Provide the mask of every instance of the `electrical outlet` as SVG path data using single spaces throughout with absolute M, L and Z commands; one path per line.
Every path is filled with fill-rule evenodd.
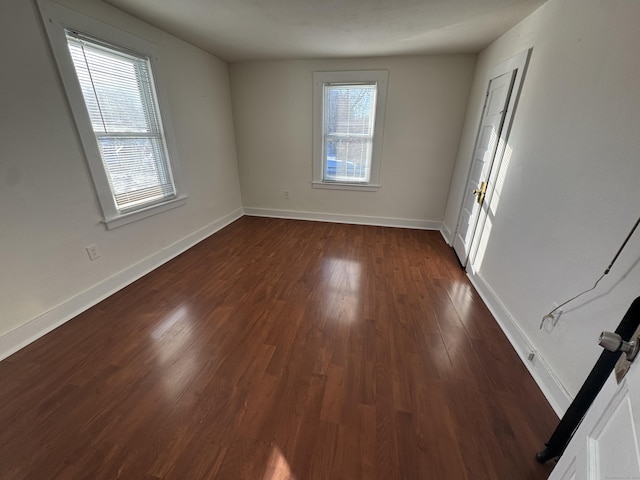
M 289 199 L 290 197 L 289 191 L 288 190 L 284 190 L 283 192 L 283 196 L 285 199 Z
M 98 249 L 97 245 L 93 244 L 86 247 L 86 250 L 90 260 L 92 261 L 97 259 L 100 258 L 100 253 Z

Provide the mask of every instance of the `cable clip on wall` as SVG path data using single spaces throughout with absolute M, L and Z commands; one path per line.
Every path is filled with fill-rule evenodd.
M 542 317 L 539 329 L 542 329 L 546 320 L 555 320 L 555 313 L 559 311 L 564 306 L 577 299 L 585 294 L 595 290 L 601 280 L 608 274 L 637 228 L 640 223 L 640 218 L 638 218 L 631 230 L 621 245 L 610 263 L 603 273 L 596 281 L 593 287 L 582 292 L 569 299 L 557 306 Z

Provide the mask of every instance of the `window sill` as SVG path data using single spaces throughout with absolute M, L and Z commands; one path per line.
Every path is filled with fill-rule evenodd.
M 108 230 L 111 230 L 122 226 L 160 213 L 186 204 L 189 196 L 183 195 L 176 198 L 160 204 L 150 206 L 146 208 L 107 219 L 103 220 L 103 222 Z
M 377 191 L 382 186 L 378 184 L 362 184 L 350 183 L 330 182 L 326 182 L 312 181 L 312 188 L 324 189 L 341 190 L 364 191 Z

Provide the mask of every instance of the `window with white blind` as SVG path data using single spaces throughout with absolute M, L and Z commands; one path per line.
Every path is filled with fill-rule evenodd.
M 315 72 L 314 77 L 314 147 L 313 186 L 317 188 L 329 188 L 375 190 L 380 187 L 379 178 L 387 78 L 387 71 L 355 71 L 351 72 Z
M 169 146 L 167 120 L 161 116 L 161 102 L 158 93 L 158 80 L 154 77 L 153 66 L 157 61 L 156 47 L 149 43 L 46 0 L 38 0 L 53 51 L 87 158 L 107 226 L 113 228 L 185 203 L 186 198 L 178 188 L 176 162 Z

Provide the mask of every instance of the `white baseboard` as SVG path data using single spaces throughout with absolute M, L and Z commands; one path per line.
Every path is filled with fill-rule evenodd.
M 71 298 L 59 305 L 0 337 L 0 361 L 31 343 L 111 295 L 167 262 L 206 238 L 243 216 L 242 209 L 238 209 L 138 262 Z
M 336 214 L 313 212 L 280 210 L 244 207 L 244 214 L 248 216 L 253 216 L 277 218 L 316 221 L 377 226 L 405 228 L 427 230 L 440 230 L 442 223 L 439 221 L 433 221 L 410 219 L 367 216 Z
M 447 245 L 452 246 L 452 233 L 451 231 L 445 223 L 442 223 L 440 230 L 442 236 L 447 244 Z
M 561 418 L 572 401 L 572 397 L 564 387 L 545 360 L 535 349 L 525 333 L 520 328 L 513 317 L 499 299 L 495 293 L 479 273 L 469 273 L 468 277 L 487 306 L 528 370 L 559 418 Z M 536 352 L 533 361 L 528 361 L 528 355 L 532 352 Z

